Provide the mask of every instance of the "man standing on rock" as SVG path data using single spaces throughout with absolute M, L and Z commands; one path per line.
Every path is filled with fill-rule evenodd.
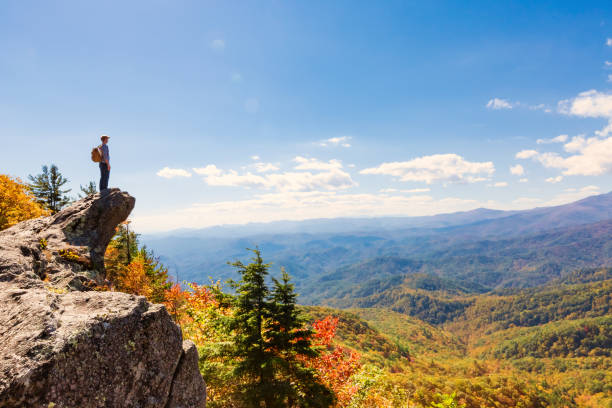
M 108 182 L 111 168 L 110 163 L 109 149 L 107 144 L 109 139 L 109 135 L 102 135 L 101 138 L 102 144 L 100 148 L 102 159 L 99 164 L 101 174 L 99 187 L 101 192 L 104 190 L 108 189 Z

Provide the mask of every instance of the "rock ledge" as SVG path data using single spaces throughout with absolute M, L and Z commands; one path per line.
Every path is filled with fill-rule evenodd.
M 205 384 L 199 372 L 197 350 L 191 341 L 183 342 L 180 330 L 173 322 L 163 306 L 149 303 L 142 297 L 115 292 L 91 291 L 95 281 L 104 278 L 103 254 L 118 224 L 127 218 L 134 206 L 134 198 L 116 188 L 88 197 L 52 216 L 27 221 L 0 232 L 0 322 L 0 408 L 9 407 L 149 407 L 172 408 L 205 407 Z

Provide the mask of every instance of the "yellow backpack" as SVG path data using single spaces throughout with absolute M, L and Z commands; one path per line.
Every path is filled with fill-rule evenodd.
M 100 148 L 102 146 L 96 146 L 98 147 L 94 147 L 91 152 L 91 158 L 93 162 L 98 162 L 96 163 L 102 162 L 102 154 Z

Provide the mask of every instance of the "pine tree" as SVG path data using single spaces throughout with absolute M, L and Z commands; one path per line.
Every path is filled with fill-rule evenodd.
M 328 407 L 333 405 L 334 399 L 333 393 L 319 381 L 314 370 L 303 364 L 304 358 L 312 358 L 318 355 L 310 340 L 313 332 L 305 327 L 305 323 L 296 306 L 296 295 L 288 274 L 283 271 L 282 281 L 273 279 L 274 288 L 271 293 L 266 284 L 270 264 L 264 264 L 259 250 L 255 248 L 251 264 L 245 265 L 241 262 L 231 263 L 241 275 L 241 280 L 229 282 L 236 294 L 233 298 L 233 314 L 227 318 L 227 327 L 232 337 L 232 344 L 226 352 L 226 356 L 234 362 L 233 375 L 240 385 L 237 395 L 244 405 L 250 407 L 280 408 L 285 407 Z
M 97 194 L 97 187 L 95 182 L 91 181 L 90 181 L 88 185 L 84 186 L 80 185 L 80 190 L 84 195 L 79 194 L 79 198 L 83 198 L 93 194 Z
M 283 268 L 281 282 L 273 277 L 274 287 L 270 301 L 271 311 L 266 326 L 266 334 L 269 344 L 280 358 L 278 369 L 282 381 L 277 381 L 277 386 L 283 397 L 284 406 L 315 407 L 328 407 L 333 405 L 334 401 L 333 392 L 323 385 L 317 377 L 314 369 L 307 367 L 303 364 L 304 358 L 316 358 L 319 354 L 311 342 L 314 331 L 306 327 L 306 322 L 296 305 L 297 295 L 286 271 Z
M 165 295 L 166 291 L 171 289 L 173 283 L 168 280 L 168 269 L 154 256 L 153 252 L 149 251 L 144 245 L 139 250 L 136 259 L 143 263 L 144 271 L 148 279 L 151 289 L 151 293 L 149 297 L 150 302 L 161 303 L 165 301 Z
M 58 212 L 72 200 L 66 194 L 72 189 L 62 190 L 62 188 L 68 181 L 59 171 L 56 165 L 52 164 L 50 168 L 45 165 L 42 166 L 42 173 L 36 176 L 29 175 L 30 182 L 29 187 L 39 203 L 49 209 L 53 214 Z
M 228 328 L 234 333 L 233 344 L 228 354 L 237 362 L 233 371 L 234 376 L 242 379 L 241 389 L 237 390 L 238 396 L 247 406 L 260 407 L 262 402 L 266 408 L 281 406 L 276 403 L 277 398 L 274 380 L 274 364 L 275 356 L 265 340 L 263 332 L 264 326 L 264 321 L 268 316 L 270 308 L 268 300 L 269 292 L 265 280 L 270 265 L 264 264 L 259 249 L 253 249 L 254 255 L 251 264 L 245 265 L 239 261 L 230 264 L 241 274 L 241 278 L 238 282 L 230 281 L 230 286 L 237 292 L 234 301 L 234 315 L 229 319 Z
M 124 221 L 117 227 L 117 231 L 109 245 L 117 249 L 118 253 L 118 261 L 126 265 L 130 263 L 133 259 L 137 257 L 139 250 L 139 235 L 133 231 L 130 231 L 129 226 L 130 221 Z

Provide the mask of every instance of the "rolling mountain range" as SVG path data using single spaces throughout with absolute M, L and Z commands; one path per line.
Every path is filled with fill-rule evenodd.
M 157 253 L 177 279 L 205 283 L 234 277 L 234 272 L 228 261 L 248 259 L 249 254 L 245 249 L 257 246 L 262 250 L 265 260 L 273 264 L 272 273 L 277 273 L 282 266 L 291 274 L 301 295 L 300 302 L 308 304 L 324 303 L 326 299 L 359 298 L 403 284 L 443 284 L 450 290 L 479 293 L 506 287 L 526 287 L 544 284 L 579 268 L 606 266 L 612 265 L 612 192 L 590 197 L 565 205 L 510 212 L 482 209 L 466 212 L 425 217 L 319 220 L 221 227 L 143 237 L 143 241 Z M 420 278 L 406 278 L 413 274 L 419 274 Z
M 202 282 L 237 277 L 228 261 L 249 259 L 247 248 L 260 247 L 265 261 L 272 263 L 271 274 L 278 274 L 283 266 L 292 275 L 303 311 L 309 322 L 331 316 L 338 319 L 337 343 L 358 352 L 369 371 L 386 380 L 385 396 L 402 389 L 419 406 L 431 406 L 441 394 L 455 395 L 466 408 L 493 407 L 562 407 L 585 408 L 612 406 L 612 218 L 612 192 L 561 206 L 509 212 L 482 209 L 436 217 L 320 220 L 225 227 L 196 231 L 179 231 L 161 236 L 145 236 L 143 240 L 181 280 Z

